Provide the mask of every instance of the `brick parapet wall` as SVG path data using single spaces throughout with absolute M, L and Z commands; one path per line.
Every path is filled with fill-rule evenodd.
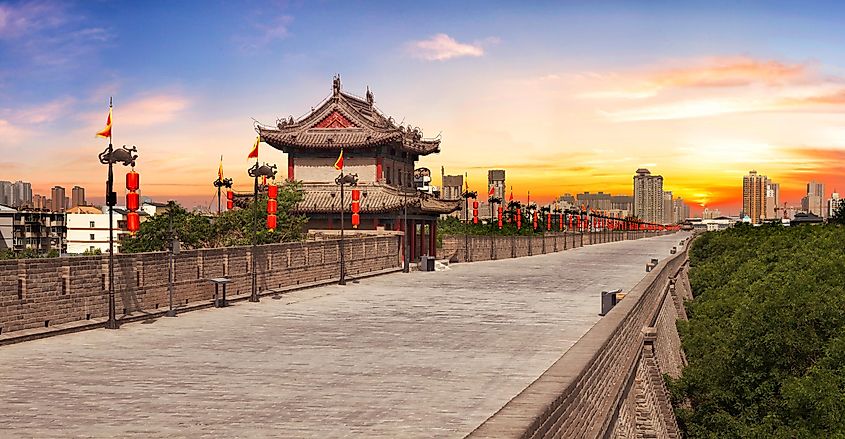
M 670 280 L 674 278 L 676 283 L 687 274 L 682 269 L 687 254 L 683 250 L 663 261 L 642 280 L 636 287 L 541 376 L 467 437 L 474 438 L 549 438 L 652 437 L 678 437 L 678 428 L 662 377 L 661 362 L 676 368 L 680 357 L 676 355 L 672 343 L 668 349 L 659 345 L 666 342 L 660 332 L 664 331 L 669 338 L 678 334 L 667 329 L 675 309 L 669 288 Z M 653 334 L 647 347 L 644 327 Z
M 5 333 L 103 317 L 108 315 L 108 255 L 0 261 L 0 332 Z M 174 257 L 174 305 L 185 305 L 213 299 L 214 289 L 208 279 L 225 276 L 232 280 L 227 289 L 229 295 L 245 294 L 251 290 L 251 246 L 183 251 Z M 331 279 L 339 276 L 339 239 L 256 246 L 257 286 L 262 291 Z M 168 254 L 164 252 L 115 255 L 114 283 L 117 315 L 167 308 L 169 303 L 168 282 Z M 353 276 L 398 267 L 400 262 L 400 235 L 392 235 L 350 237 L 345 242 L 347 275 Z
M 543 235 L 525 236 L 513 236 L 447 235 L 443 237 L 441 247 L 436 254 L 453 262 L 469 262 L 502 259 L 552 253 L 580 247 L 587 245 L 658 236 L 672 232 L 605 232 L 587 233 L 551 232 Z

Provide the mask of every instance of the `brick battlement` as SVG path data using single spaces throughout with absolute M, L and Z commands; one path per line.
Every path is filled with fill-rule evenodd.
M 438 250 L 438 255 L 454 262 L 468 262 L 512 258 L 551 253 L 582 247 L 587 245 L 621 241 L 659 236 L 676 232 L 665 231 L 659 232 L 633 231 L 608 231 L 604 232 L 584 233 L 555 232 L 532 236 L 508 236 L 448 235 L 443 237 L 442 248 Z
M 628 438 L 635 437 L 676 438 L 680 435 L 667 390 L 663 381 L 663 373 L 677 378 L 686 362 L 675 325 L 676 318 L 685 318 L 682 301 L 691 299 L 687 274 L 686 244 L 683 250 L 662 261 L 603 318 L 536 380 L 469 435 L 468 438 Z
M 102 318 L 108 315 L 108 255 L 0 261 L 0 334 Z M 230 247 L 184 251 L 174 257 L 174 306 L 190 306 L 202 303 L 211 304 L 215 289 L 207 279 L 224 276 L 232 279 L 226 293 L 230 297 L 251 292 L 252 267 L 250 267 L 252 247 Z M 257 289 L 265 294 L 277 289 L 339 278 L 339 240 L 330 239 L 256 246 Z M 167 309 L 169 304 L 168 283 L 168 252 L 115 255 L 114 281 L 117 313 L 119 319 Z M 400 267 L 400 235 L 392 235 L 349 237 L 345 244 L 347 273 L 350 277 Z

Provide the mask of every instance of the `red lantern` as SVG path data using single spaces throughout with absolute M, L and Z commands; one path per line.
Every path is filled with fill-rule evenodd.
M 140 228 L 140 220 L 138 212 L 129 212 L 126 217 L 127 227 L 128 230 L 133 233 L 137 232 Z
M 275 214 L 277 211 L 277 203 L 276 199 L 273 198 L 269 198 L 271 199 L 268 199 L 267 208 L 267 213 L 270 214 Z
M 268 186 L 268 198 L 276 200 L 278 196 L 278 185 L 273 184 Z
M 351 194 L 352 199 L 351 202 L 351 211 L 352 213 L 351 220 L 353 228 L 357 228 L 360 224 L 360 214 L 359 216 L 360 208 L 360 196 L 361 194 L 360 189 L 352 189 Z
M 473 201 L 472 208 L 473 206 L 473 222 L 474 224 L 478 224 L 478 213 L 479 215 L 478 209 L 479 205 L 478 201 Z
M 551 230 L 551 214 L 549 211 L 547 214 L 546 224 L 548 232 L 549 231 Z
M 516 210 L 517 230 L 521 229 L 522 219 L 521 211 L 518 207 Z
M 227 201 L 228 200 L 233 200 L 234 198 L 234 194 L 232 190 L 230 189 L 229 189 L 226 194 Z
M 503 228 L 503 207 L 500 205 L 499 204 L 498 211 L 498 228 L 501 229 Z
M 227 200 L 227 208 L 228 210 L 232 210 L 234 208 L 234 204 L 232 200 Z
M 533 228 L 536 229 L 537 229 L 538 225 L 538 212 L 534 211 L 533 214 Z
M 132 191 L 137 191 L 139 188 L 139 174 L 133 170 L 132 170 L 126 174 L 126 186 L 127 190 Z
M 559 213 L 559 231 L 563 231 L 563 214 L 561 213 Z
M 126 194 L 126 199 L 127 209 L 132 212 L 136 212 L 139 208 L 139 204 L 140 198 L 138 192 L 130 192 Z
M 277 216 L 274 214 L 268 214 L 267 217 L 267 226 L 268 230 L 272 231 L 276 229 L 277 223 Z

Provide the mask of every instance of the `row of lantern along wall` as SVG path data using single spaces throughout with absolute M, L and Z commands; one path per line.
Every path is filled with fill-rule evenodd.
M 523 231 L 523 221 L 529 221 L 531 228 L 525 231 L 542 232 L 578 232 L 583 233 L 609 230 L 614 231 L 679 231 L 681 226 L 647 223 L 635 218 L 623 218 L 599 211 L 585 210 L 565 210 L 545 208 L 537 209 L 535 205 L 525 209 L 517 202 L 510 202 L 506 211 L 501 204 L 498 208 L 498 213 L 496 218 L 483 225 L 479 219 L 478 212 L 478 201 L 472 201 L 472 227 L 461 233 L 478 234 L 487 234 L 494 229 L 505 230 L 507 224 L 515 224 L 517 231 Z

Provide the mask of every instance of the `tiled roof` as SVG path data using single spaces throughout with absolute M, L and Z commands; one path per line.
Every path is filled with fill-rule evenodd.
M 397 210 L 402 208 L 406 201 L 410 207 L 430 213 L 449 213 L 459 209 L 459 202 L 436 199 L 430 195 L 414 191 L 409 191 L 405 194 L 397 188 L 390 186 L 378 184 L 370 184 L 366 185 L 360 185 L 356 188 L 361 190 L 361 196 L 360 205 L 362 213 L 377 213 Z M 339 211 L 340 203 L 340 187 L 335 185 L 315 184 L 304 184 L 303 189 L 304 199 L 296 205 L 295 211 L 302 213 L 326 213 Z M 344 196 L 345 211 L 349 212 L 351 208 L 351 195 L 347 186 Z
M 440 139 L 424 139 L 419 128 L 396 125 L 391 117 L 386 117 L 373 106 L 372 94 L 368 92 L 368 97 L 366 101 L 340 91 L 339 78 L 335 84 L 333 95 L 310 113 L 296 121 L 292 118 L 279 120 L 276 127 L 257 126 L 256 130 L 263 141 L 278 149 L 285 151 L 289 149 L 312 149 L 367 148 L 387 144 L 412 153 L 423 155 L 439 152 Z M 341 125 L 332 124 L 325 128 L 320 124 L 331 116 Z M 343 128 L 347 121 L 351 126 Z

